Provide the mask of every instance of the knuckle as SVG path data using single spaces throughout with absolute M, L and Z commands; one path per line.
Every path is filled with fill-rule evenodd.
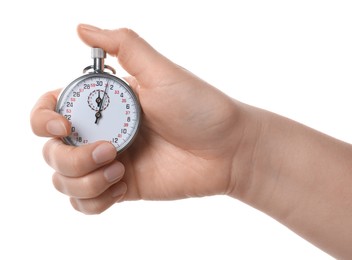
M 73 154 L 71 155 L 70 156 L 70 165 L 72 169 L 73 170 L 71 170 L 74 175 L 79 175 L 80 169 L 80 165 L 81 165 L 80 161 L 79 156 L 78 156 L 74 154 Z
M 87 198 L 94 198 L 98 196 L 103 192 L 102 189 L 97 181 L 89 177 L 91 176 L 86 176 L 82 178 L 80 188 L 83 192 L 84 190 L 84 197 Z
M 112 201 L 107 198 L 103 196 L 100 196 L 100 197 L 92 199 L 84 199 L 70 198 L 71 205 L 72 205 L 74 209 L 87 215 L 95 215 L 100 214 L 108 209 L 113 203 L 113 201 Z
M 70 159 L 71 173 L 72 175 L 77 177 L 81 176 L 85 173 L 84 170 L 84 165 L 88 163 L 86 161 L 83 157 L 81 152 L 76 152 L 79 150 L 75 149 L 68 154 L 68 155 Z
M 49 154 L 50 156 L 49 149 L 49 141 L 45 143 L 42 150 L 42 154 L 45 161 L 49 166 L 50 164 L 50 158 Z
M 54 144 L 54 139 L 51 139 L 45 143 L 42 150 L 43 157 L 47 164 L 52 167 L 54 168 L 55 165 L 53 157 L 54 153 L 55 143 Z
M 96 200 L 76 200 L 73 206 L 75 209 L 87 215 L 96 215 L 100 214 L 106 210 L 106 207 L 103 206 L 105 205 Z
M 131 57 L 131 55 L 133 56 L 132 52 L 128 51 L 129 47 L 135 45 L 137 39 L 139 39 L 139 35 L 131 29 L 127 28 L 121 28 L 114 31 L 114 33 L 116 33 L 115 37 L 119 38 L 119 40 L 120 44 L 112 51 L 116 54 L 118 53 L 119 60 L 123 63 L 128 63 Z
M 54 173 L 52 177 L 52 181 L 53 185 L 56 189 L 57 190 L 63 193 L 63 186 L 61 181 L 60 181 L 57 173 Z
M 124 28 L 120 28 L 115 31 L 124 37 L 133 38 L 137 38 L 138 36 L 138 34 L 136 32 L 129 28 L 125 27 Z
M 51 111 L 54 111 L 56 106 L 57 97 L 60 90 L 59 89 L 53 91 L 47 92 L 40 97 L 32 109 L 30 113 L 30 125 L 33 133 L 38 136 L 49 136 L 45 128 L 46 115 Z
M 80 201 L 78 201 L 80 200 L 72 197 L 70 198 L 70 202 L 73 208 L 78 211 L 83 213 Z
M 38 123 L 37 122 L 36 109 L 34 109 L 31 111 L 30 118 L 30 124 L 32 131 L 35 135 L 39 135 L 39 132 L 37 128 Z
M 87 206 L 89 207 L 86 208 L 86 212 L 84 213 L 89 214 L 100 214 L 105 211 L 106 208 L 105 208 L 103 204 L 98 202 L 98 201 L 93 200 L 92 202 L 91 200 Z

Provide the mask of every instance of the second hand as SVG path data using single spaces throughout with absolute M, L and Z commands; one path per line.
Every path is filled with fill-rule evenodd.
M 98 124 L 99 119 L 102 117 L 102 112 L 103 104 L 106 94 L 107 96 L 107 91 L 109 84 L 109 80 L 106 84 L 102 99 L 101 100 L 98 105 L 99 110 L 98 110 L 95 115 L 96 121 L 95 119 L 95 124 Z

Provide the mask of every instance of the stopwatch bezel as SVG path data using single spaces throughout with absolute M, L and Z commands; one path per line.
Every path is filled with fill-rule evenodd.
M 137 113 L 136 117 L 137 119 L 136 126 L 131 134 L 131 138 L 121 146 L 118 147 L 114 146 L 119 154 L 126 150 L 134 141 L 139 131 L 141 123 L 141 115 L 142 117 L 141 106 L 138 97 L 128 83 L 124 80 L 108 73 L 104 72 L 92 72 L 81 76 L 74 80 L 65 88 L 61 92 L 58 98 L 56 106 L 55 111 L 61 115 L 60 110 L 67 94 L 71 92 L 79 83 L 90 78 L 98 77 L 102 78 L 106 78 L 117 82 L 122 85 L 128 91 L 131 96 L 136 107 L 136 113 Z M 77 145 L 71 140 L 70 135 L 61 138 L 66 144 L 74 146 L 80 146 L 82 145 Z M 110 141 L 108 140 L 101 140 L 104 141 Z

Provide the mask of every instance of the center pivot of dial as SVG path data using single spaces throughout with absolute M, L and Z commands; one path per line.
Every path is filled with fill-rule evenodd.
M 91 109 L 95 111 L 102 111 L 106 109 L 109 106 L 110 102 L 110 98 L 108 94 L 106 92 L 104 95 L 104 90 L 98 90 L 98 89 L 91 92 L 88 97 L 88 104 Z

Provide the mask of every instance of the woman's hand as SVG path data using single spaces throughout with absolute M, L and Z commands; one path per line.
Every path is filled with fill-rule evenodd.
M 53 137 L 44 147 L 44 157 L 48 164 L 56 171 L 53 176 L 54 186 L 63 193 L 71 197 L 71 203 L 76 209 L 85 213 L 100 213 L 117 201 L 142 199 L 151 200 L 168 200 L 219 194 L 225 194 L 232 190 L 236 179 L 233 175 L 234 157 L 240 147 L 240 142 L 246 127 L 241 112 L 241 105 L 183 68 L 175 64 L 160 54 L 134 32 L 127 29 L 111 30 L 103 30 L 87 25 L 79 25 L 78 33 L 82 40 L 90 46 L 99 47 L 116 57 L 122 66 L 131 76 L 126 79 L 138 95 L 143 111 L 142 125 L 134 144 L 123 153 L 116 156 L 116 151 L 112 145 L 107 142 L 100 142 L 78 147 L 68 146 L 58 138 L 70 134 L 70 126 L 68 121 L 54 111 L 59 90 L 47 93 L 38 101 L 31 114 L 32 130 L 39 136 Z

